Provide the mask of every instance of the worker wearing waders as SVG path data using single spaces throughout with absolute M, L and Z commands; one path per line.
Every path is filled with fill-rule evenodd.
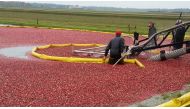
M 178 28 L 173 31 L 174 37 L 173 35 L 172 43 L 179 43 L 184 41 L 185 32 L 186 32 L 185 28 L 186 27 L 182 26 Z M 183 47 L 183 44 L 175 44 L 177 45 L 173 45 L 173 50 L 179 49 Z M 182 20 L 177 20 L 176 23 L 176 25 L 178 25 L 182 23 Z
M 121 54 L 125 48 L 125 42 L 123 38 L 121 38 L 121 33 L 122 32 L 118 31 L 114 34 L 116 34 L 116 37 L 111 40 L 107 46 L 105 50 L 105 55 L 104 60 L 107 56 L 110 49 L 110 57 L 108 63 L 110 64 L 114 64 L 121 58 Z M 122 64 L 124 63 L 123 59 L 119 61 L 118 64 Z
M 134 38 L 133 45 L 138 45 L 139 33 L 138 32 L 134 32 Z
M 148 34 L 148 38 L 149 38 L 158 31 L 156 29 L 153 22 L 149 22 L 148 26 L 149 28 Z M 147 45 L 149 47 L 155 46 L 156 38 L 155 36 Z

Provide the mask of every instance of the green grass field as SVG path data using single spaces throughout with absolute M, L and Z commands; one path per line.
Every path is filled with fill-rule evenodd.
M 0 9 L 0 23 L 3 24 L 9 24 L 24 25 L 37 26 L 37 18 L 38 20 L 38 26 L 47 27 L 59 27 L 75 29 L 85 29 L 89 30 L 106 31 L 112 32 L 119 28 L 124 32 L 127 33 L 132 33 L 135 31 L 134 29 L 135 25 L 137 27 L 136 31 L 140 33 L 141 34 L 147 34 L 147 29 L 148 31 L 147 25 L 149 21 L 152 21 L 156 23 L 156 28 L 157 26 L 158 31 L 168 28 L 174 25 L 179 15 L 179 13 L 130 13 L 123 13 L 103 12 L 81 11 L 53 11 L 47 10 L 49 11 L 37 10 L 28 10 L 8 9 Z M 190 13 L 185 13 L 183 16 L 184 21 L 188 21 L 189 18 L 190 20 Z M 130 32 L 129 29 L 129 23 L 130 25 Z

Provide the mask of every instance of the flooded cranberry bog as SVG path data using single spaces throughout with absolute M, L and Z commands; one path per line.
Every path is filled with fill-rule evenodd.
M 156 106 L 182 94 L 189 91 L 190 73 L 190 55 L 188 54 L 176 59 L 172 59 L 164 61 L 149 61 L 140 57 L 138 60 L 145 65 L 145 68 L 140 68 L 133 64 L 118 65 L 114 67 L 108 64 L 82 63 L 70 63 L 46 60 L 39 59 L 31 55 L 32 48 L 36 46 L 51 44 L 61 44 L 74 43 L 89 44 L 94 43 L 101 44 L 105 44 L 114 37 L 114 34 L 97 32 L 70 30 L 57 30 L 41 28 L 22 28 L 0 27 L 0 95 L 0 106 Z M 66 48 L 63 49 L 59 48 L 51 49 L 39 52 L 51 55 L 67 56 L 70 49 Z M 132 44 L 132 39 L 128 37 L 125 37 L 126 44 Z

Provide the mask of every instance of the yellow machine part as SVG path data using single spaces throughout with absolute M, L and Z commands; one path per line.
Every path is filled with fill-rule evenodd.
M 32 55 L 38 58 L 48 60 L 59 61 L 66 62 L 70 62 L 85 63 L 107 63 L 108 61 L 108 59 L 104 60 L 101 58 L 85 58 L 69 57 L 63 57 L 53 56 L 49 56 L 44 54 L 40 54 L 36 52 L 37 50 L 50 48 L 51 47 L 61 47 L 74 46 L 78 46 L 82 47 L 80 46 L 86 47 L 84 46 L 91 47 L 96 47 L 105 46 L 102 44 L 50 44 L 48 45 L 40 46 L 33 48 L 32 53 Z M 136 59 L 124 59 L 124 62 L 127 63 L 137 64 L 139 67 L 144 68 L 144 65 L 141 63 Z
M 178 98 L 173 99 L 167 102 L 160 105 L 158 106 L 161 107 L 182 107 L 189 106 L 190 104 L 190 92 L 188 93 L 187 93 L 182 96 Z

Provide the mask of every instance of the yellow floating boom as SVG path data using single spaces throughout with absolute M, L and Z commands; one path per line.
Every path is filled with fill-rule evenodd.
M 187 93 L 182 96 L 178 98 L 175 98 L 167 102 L 160 105 L 158 106 L 161 107 L 182 107 L 189 106 L 190 104 L 190 92 L 188 93 Z
M 103 44 L 48 44 L 50 45 L 39 46 L 32 49 L 32 55 L 38 58 L 48 60 L 58 61 L 67 62 L 85 63 L 106 63 L 108 62 L 108 58 L 107 60 L 103 60 L 102 58 L 86 58 L 70 57 L 65 57 L 51 56 L 43 54 L 37 53 L 36 51 L 38 50 L 45 49 L 53 47 L 61 47 L 76 46 L 84 46 L 82 47 L 89 46 L 87 47 L 92 46 L 90 47 L 95 46 L 97 47 L 104 46 Z M 141 63 L 136 59 L 124 59 L 124 62 L 127 63 L 137 64 L 139 67 L 144 68 L 144 65 Z

